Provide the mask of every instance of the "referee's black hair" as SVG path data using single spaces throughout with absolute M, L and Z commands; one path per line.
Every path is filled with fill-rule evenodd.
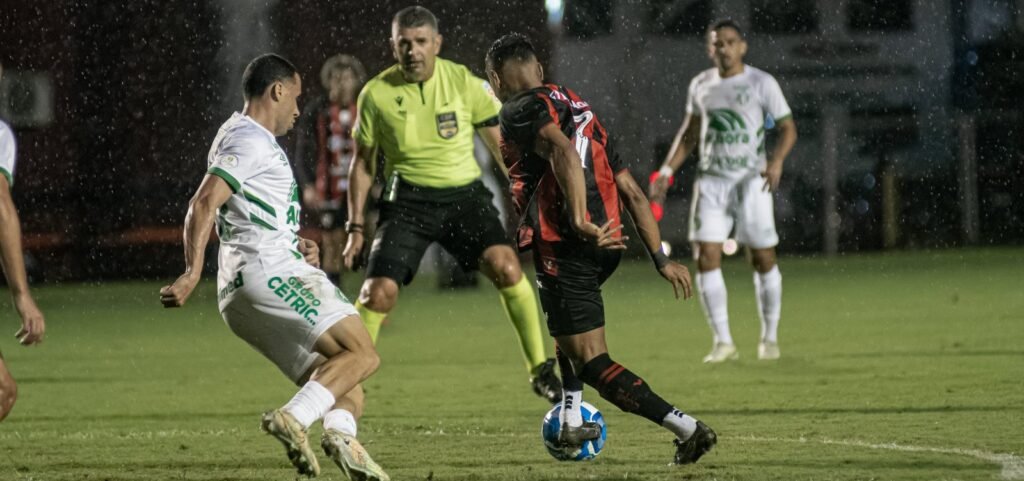
M 299 72 L 291 62 L 277 54 L 269 53 L 259 56 L 250 62 L 243 73 L 242 82 L 244 99 L 248 100 L 252 98 L 262 96 L 268 87 L 277 81 L 290 80 Z
M 714 32 L 722 28 L 731 28 L 736 31 L 740 38 L 743 39 L 745 38 L 743 30 L 737 22 L 731 19 L 722 19 L 713 23 L 708 27 L 707 34 L 709 35 Z
M 415 28 L 423 26 L 430 26 L 436 33 L 438 30 L 438 21 L 435 15 L 428 9 L 418 5 L 408 7 L 401 10 L 393 16 L 393 23 L 398 25 L 399 28 Z
M 488 70 L 499 71 L 508 60 L 525 61 L 536 57 L 536 53 L 532 44 L 526 36 L 520 33 L 510 33 L 493 42 L 486 55 L 486 67 Z

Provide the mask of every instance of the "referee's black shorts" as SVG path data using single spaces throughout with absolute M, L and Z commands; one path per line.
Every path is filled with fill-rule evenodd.
M 394 200 L 384 199 L 381 205 L 380 219 L 368 260 L 367 277 L 387 277 L 404 286 L 412 281 L 425 251 L 432 242 L 436 242 L 456 258 L 465 271 L 477 270 L 483 251 L 494 245 L 512 245 L 511 237 L 507 233 L 493 204 L 493 194 L 478 180 L 465 186 L 450 188 L 433 188 L 417 186 L 402 181 L 395 187 Z
M 605 326 L 605 317 L 601 286 L 617 268 L 622 255 L 617 251 L 598 250 L 592 247 L 557 246 L 550 248 L 534 248 L 534 255 L 541 307 L 545 314 L 550 335 L 555 337 L 579 334 Z

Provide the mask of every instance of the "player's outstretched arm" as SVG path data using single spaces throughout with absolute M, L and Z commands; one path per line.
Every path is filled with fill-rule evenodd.
M 684 121 L 674 139 L 671 147 L 656 177 L 649 187 L 651 199 L 659 203 L 663 202 L 669 186 L 669 179 L 683 164 L 685 160 L 696 147 L 699 139 L 701 122 L 700 117 L 694 114 L 689 114 Z
M 11 197 L 10 186 L 5 176 L 0 176 L 0 259 L 17 310 L 22 320 L 22 327 L 17 331 L 16 336 L 22 345 L 31 345 L 42 341 L 45 331 L 45 319 L 31 295 L 29 290 L 22 251 L 20 222 Z
M 648 200 L 628 170 L 624 170 L 616 175 L 615 180 L 621 198 L 632 218 L 645 247 L 652 258 L 659 273 L 672 284 L 677 298 L 682 294 L 683 299 L 688 299 L 691 295 L 691 279 L 687 268 L 677 263 L 670 261 L 661 249 L 660 229 L 648 206 Z
M 600 248 L 616 250 L 624 250 L 627 237 L 614 237 L 615 233 L 623 228 L 619 219 L 611 219 L 604 225 L 600 227 L 588 221 L 586 213 L 586 187 L 581 158 L 566 136 L 558 128 L 555 123 L 549 123 L 538 132 L 535 148 L 537 153 L 551 162 L 554 175 L 559 186 L 567 200 L 574 229 L 581 235 L 595 243 Z
M 349 187 L 347 195 L 348 215 L 348 221 L 345 228 L 348 233 L 347 242 L 343 252 L 343 262 L 346 269 L 353 270 L 356 266 L 364 244 L 365 205 L 373 180 L 370 170 L 370 163 L 376 159 L 376 148 L 362 146 L 356 140 L 356 154 L 351 163 L 349 173 Z
M 167 308 L 183 306 L 198 282 L 201 275 L 205 250 L 213 226 L 216 212 L 232 195 L 231 187 L 221 178 L 215 175 L 207 174 L 190 202 L 184 225 L 185 272 L 173 284 L 164 287 L 160 290 L 161 302 Z
M 778 188 L 782 173 L 784 163 L 796 142 L 797 138 L 797 131 L 795 123 L 791 116 L 778 123 L 777 128 L 779 132 L 779 137 L 772 152 L 772 155 L 767 164 L 766 170 L 761 174 L 765 181 L 763 189 L 767 191 L 775 192 Z

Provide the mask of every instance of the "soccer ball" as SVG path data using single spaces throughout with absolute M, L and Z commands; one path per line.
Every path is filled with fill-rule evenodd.
M 597 408 L 586 402 L 581 402 L 581 411 L 584 422 L 597 422 L 601 427 L 601 435 L 598 439 L 586 441 L 580 448 L 567 448 L 560 446 L 558 439 L 560 428 L 559 414 L 562 408 L 561 403 L 555 405 L 545 416 L 542 423 L 542 438 L 547 451 L 556 459 L 562 461 L 584 461 L 592 459 L 600 453 L 606 441 L 607 429 L 603 416 Z

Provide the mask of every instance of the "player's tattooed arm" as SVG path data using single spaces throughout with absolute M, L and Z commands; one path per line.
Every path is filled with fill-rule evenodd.
M 538 132 L 534 148 L 537 154 L 549 160 L 557 183 L 567 199 L 573 226 L 577 233 L 595 244 L 599 248 L 615 250 L 624 250 L 627 237 L 623 236 L 616 237 L 615 233 L 623 229 L 619 219 L 611 219 L 601 227 L 588 221 L 586 214 L 586 187 L 581 158 L 569 140 L 554 123 L 549 123 Z
M 691 279 L 687 268 L 668 259 L 661 249 L 662 242 L 658 225 L 648 206 L 648 200 L 628 169 L 622 171 L 615 176 L 616 185 L 625 206 L 632 218 L 645 247 L 652 258 L 659 273 L 673 285 L 676 298 L 682 297 L 687 300 L 691 295 Z
M 791 116 L 778 123 L 776 127 L 779 132 L 779 136 L 767 165 L 766 170 L 760 174 L 765 180 L 763 190 L 768 191 L 775 192 L 778 188 L 782 173 L 785 160 L 795 144 L 797 137 L 797 131 L 795 123 Z
M 343 262 L 346 269 L 354 270 L 363 248 L 364 240 L 364 215 L 366 200 L 373 182 L 373 178 L 370 170 L 371 164 L 376 158 L 376 148 L 363 146 L 356 142 L 356 154 L 351 163 L 349 173 L 349 187 L 347 196 L 348 214 L 348 221 L 345 228 L 348 233 L 346 245 L 343 252 Z
M 688 155 L 696 148 L 700 135 L 701 117 L 690 113 L 686 118 L 676 135 L 664 162 L 659 170 L 659 174 L 649 186 L 650 199 L 663 204 L 669 185 L 669 179 L 683 164 Z
M 29 289 L 22 250 L 20 221 L 10 194 L 10 186 L 6 177 L 0 175 L 0 258 L 16 309 L 22 319 L 22 327 L 14 334 L 22 345 L 32 345 L 42 341 L 45 331 L 45 319 L 31 295 Z
M 232 196 L 232 190 L 225 180 L 215 175 L 207 174 L 190 202 L 184 225 L 185 272 L 170 285 L 163 287 L 160 291 L 161 302 L 166 307 L 179 307 L 184 305 L 196 286 L 200 278 L 204 261 L 204 254 L 214 223 L 216 212 Z

